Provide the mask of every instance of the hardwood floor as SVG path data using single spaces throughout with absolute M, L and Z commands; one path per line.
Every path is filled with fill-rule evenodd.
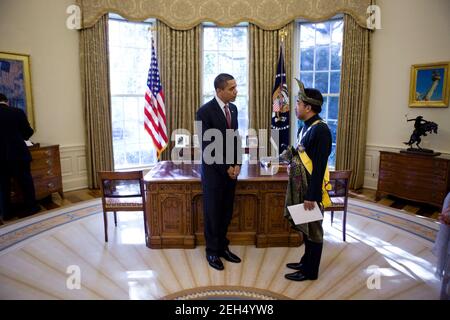
M 362 189 L 355 191 L 354 190 L 350 191 L 350 197 L 361 200 L 376 203 L 385 206 L 401 210 L 409 214 L 422 216 L 433 219 L 437 220 L 439 213 L 439 209 L 433 206 L 419 203 L 398 198 L 391 196 L 387 196 L 382 198 L 378 201 L 375 200 L 375 196 L 376 190 L 368 189 Z

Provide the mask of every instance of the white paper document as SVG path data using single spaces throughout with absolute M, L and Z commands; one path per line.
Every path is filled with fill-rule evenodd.
M 301 224 L 324 219 L 318 205 L 316 203 L 313 210 L 305 210 L 303 204 L 303 203 L 287 207 L 296 225 Z

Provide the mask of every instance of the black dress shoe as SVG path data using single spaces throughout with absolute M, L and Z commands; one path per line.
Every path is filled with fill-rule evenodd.
M 207 255 L 207 260 L 210 266 L 218 270 L 223 270 L 224 268 L 224 266 L 222 262 L 218 256 L 214 255 Z
M 238 256 L 234 254 L 230 251 L 227 248 L 221 255 L 224 259 L 230 262 L 236 263 L 240 263 L 241 261 L 241 260 Z
M 285 278 L 290 280 L 297 281 L 314 280 L 318 279 L 316 278 L 318 277 L 313 278 L 305 275 L 300 271 L 298 271 L 293 273 L 287 274 L 285 274 Z
M 287 267 L 291 269 L 297 270 L 299 271 L 303 270 L 304 266 L 302 262 L 301 264 L 300 262 L 298 263 L 287 263 L 286 266 Z

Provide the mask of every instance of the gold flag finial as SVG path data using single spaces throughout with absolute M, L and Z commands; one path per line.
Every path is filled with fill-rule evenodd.
M 285 38 L 287 37 L 288 33 L 285 28 L 284 28 L 280 30 L 279 35 L 282 43 L 283 41 L 284 43 Z

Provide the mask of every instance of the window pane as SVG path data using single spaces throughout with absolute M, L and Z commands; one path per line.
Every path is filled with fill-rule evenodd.
M 213 96 L 215 92 L 214 87 L 214 80 L 217 75 L 216 73 L 212 74 L 204 74 L 203 77 L 203 95 Z
M 337 20 L 332 23 L 332 42 L 336 42 L 340 44 L 342 43 L 343 37 L 342 38 L 343 32 L 343 28 L 344 24 L 342 20 Z
M 120 168 L 124 167 L 126 163 L 125 160 L 125 150 L 123 144 L 118 144 L 114 143 L 113 145 L 113 149 L 114 163 L 115 168 Z
M 314 73 L 312 72 L 306 72 L 302 71 L 300 75 L 300 79 L 304 84 L 304 85 L 307 89 L 308 87 L 311 88 L 313 87 L 313 77 Z
M 130 146 L 126 153 L 126 162 L 128 166 L 139 166 L 140 162 L 139 161 L 139 146 L 133 145 L 134 146 Z
M 338 94 L 340 91 L 340 72 L 330 72 L 330 93 L 334 94 Z
M 205 52 L 204 57 L 204 70 L 205 74 L 213 74 L 217 73 L 216 67 L 217 65 L 217 58 L 218 60 L 217 52 L 213 51 L 214 52 Z
M 327 121 L 327 123 L 332 135 L 332 141 L 334 142 L 336 141 L 337 125 L 337 121 L 334 121 L 331 120 Z
M 324 23 L 320 23 L 316 24 L 316 46 L 319 45 L 329 45 L 330 43 L 331 38 L 330 29 L 330 24 L 331 23 L 328 22 Z
M 328 160 L 328 163 L 329 167 L 334 168 L 335 168 L 336 158 L 336 145 L 334 142 L 332 145 L 332 150 Z
M 203 30 L 204 36 L 204 49 L 207 50 L 216 50 L 218 49 L 217 45 L 217 37 L 216 30 L 212 28 L 204 28 L 204 32 Z
M 231 28 L 217 28 L 217 36 L 218 48 L 220 51 L 225 50 L 232 48 L 232 44 L 233 34 Z
M 301 44 L 301 48 L 314 47 L 315 45 L 315 29 L 314 24 L 305 24 L 301 25 L 301 40 L 300 38 Z
M 319 114 L 322 119 L 328 119 L 328 97 L 326 96 L 323 97 L 324 100 L 322 106 L 322 110 L 320 114 Z
M 337 120 L 338 118 L 338 111 L 339 101 L 339 97 L 329 97 L 328 114 L 328 119 Z
M 231 56 L 229 51 L 227 52 L 220 52 L 218 57 L 220 62 L 219 69 L 219 73 L 222 72 L 226 72 L 230 73 L 230 69 L 231 71 L 233 68 L 233 61 L 232 54 Z
M 305 71 L 308 70 L 312 71 L 314 66 L 314 47 L 310 47 L 312 48 L 301 49 L 300 59 L 301 61 L 301 70 Z
M 239 28 L 233 28 L 232 30 L 233 44 L 233 50 L 242 50 L 242 52 L 246 54 L 247 50 L 245 50 L 248 46 L 247 29 L 242 27 L 237 27 Z
M 116 143 L 122 143 L 124 139 L 123 124 L 123 122 L 119 121 L 113 121 L 112 124 L 112 130 L 113 142 Z
M 122 98 L 118 97 L 113 97 L 111 101 L 111 114 L 112 120 L 113 122 L 122 120 L 124 115 L 123 108 L 123 103 Z
M 328 72 L 317 72 L 315 75 L 315 83 L 314 88 L 315 88 L 321 92 L 323 94 L 324 94 L 328 93 Z
M 329 70 L 329 46 L 319 46 L 317 47 L 316 48 L 316 70 Z
M 341 66 L 342 56 L 341 45 L 339 44 L 332 44 L 331 47 L 331 70 L 340 70 Z

